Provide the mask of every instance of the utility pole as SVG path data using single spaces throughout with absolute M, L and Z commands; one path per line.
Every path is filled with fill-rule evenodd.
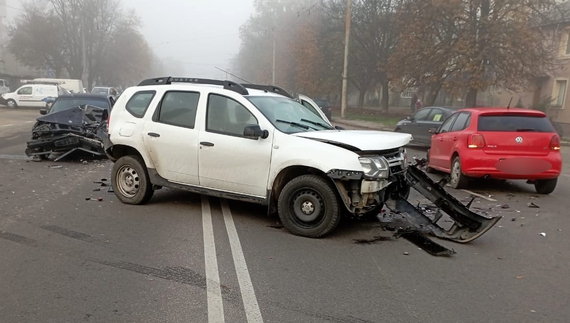
M 275 28 L 273 28 L 273 52 L 272 71 L 272 85 L 273 85 L 277 84 L 275 82 L 276 75 L 275 77 L 276 69 L 276 43 L 275 32 Z
M 345 37 L 345 41 L 344 62 L 342 88 L 341 111 L 341 117 L 344 118 L 345 116 L 345 111 L 347 103 L 347 85 L 348 87 L 347 81 L 349 46 L 350 36 L 351 14 L 351 0 L 347 0 L 346 18 Z
M 83 82 L 85 82 L 83 86 L 86 87 L 90 87 L 88 83 L 89 79 L 88 74 L 87 53 L 86 50 L 85 29 L 85 18 L 81 16 L 81 27 L 82 49 L 82 57 L 83 69 L 82 78 Z

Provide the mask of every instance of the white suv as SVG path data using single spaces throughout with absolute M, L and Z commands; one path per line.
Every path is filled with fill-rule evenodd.
M 373 131 L 341 130 L 335 128 L 295 100 L 286 92 L 278 87 L 243 84 L 225 81 L 183 78 L 157 78 L 147 80 L 124 91 L 111 112 L 105 147 L 108 156 L 114 163 L 111 175 L 114 192 L 121 201 L 128 204 L 142 204 L 150 199 L 155 189 L 166 187 L 176 188 L 213 196 L 253 202 L 267 205 L 270 213 L 277 211 L 284 226 L 294 234 L 310 237 L 321 237 L 337 227 L 344 209 L 357 216 L 377 211 L 390 196 L 407 196 L 410 188 L 403 176 L 406 165 L 406 153 L 403 147 L 412 140 L 409 134 Z

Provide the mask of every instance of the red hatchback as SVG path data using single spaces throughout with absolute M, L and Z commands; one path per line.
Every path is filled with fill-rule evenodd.
M 562 160 L 560 152 L 560 138 L 546 115 L 542 112 L 534 110 L 513 108 L 466 108 L 458 111 L 449 117 L 433 134 L 431 140 L 431 148 L 428 152 L 428 172 L 434 169 L 451 174 L 450 185 L 455 188 L 462 188 L 466 186 L 469 178 L 524 179 L 535 185 L 536 192 L 543 194 L 548 194 L 554 191 L 562 166 Z

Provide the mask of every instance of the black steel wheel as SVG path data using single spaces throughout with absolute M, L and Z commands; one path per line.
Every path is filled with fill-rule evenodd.
M 148 174 L 144 161 L 138 156 L 123 156 L 114 163 L 112 171 L 112 186 L 115 194 L 124 204 L 143 204 L 151 198 L 154 192 Z
M 278 204 L 279 216 L 283 224 L 288 231 L 296 235 L 314 238 L 322 237 L 334 229 L 339 223 L 341 219 L 341 212 L 335 191 L 329 182 L 321 177 L 314 175 L 304 175 L 291 180 L 283 189 L 279 197 Z

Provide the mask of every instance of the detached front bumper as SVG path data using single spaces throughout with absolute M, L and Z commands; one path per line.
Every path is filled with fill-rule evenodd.
M 26 155 L 30 157 L 43 155 L 46 156 L 52 153 L 66 153 L 56 159 L 56 161 L 61 159 L 70 154 L 77 151 L 81 151 L 89 153 L 96 156 L 104 156 L 103 146 L 101 141 L 70 133 L 46 138 L 41 138 L 27 142 Z

